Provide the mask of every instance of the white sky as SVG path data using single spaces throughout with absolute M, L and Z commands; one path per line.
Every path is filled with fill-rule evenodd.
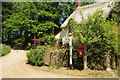
M 98 0 L 100 2 L 105 0 Z

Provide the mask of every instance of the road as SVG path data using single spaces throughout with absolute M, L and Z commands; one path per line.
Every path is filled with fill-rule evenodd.
M 13 50 L 13 48 L 9 54 L 5 56 L 0 58 L 0 63 L 2 59 L 2 78 L 79 78 L 75 76 L 64 75 L 60 74 L 56 74 L 51 72 L 42 71 L 28 64 L 26 64 L 27 59 L 26 54 L 27 53 L 23 50 Z M 1 63 L 0 65 L 1 67 Z

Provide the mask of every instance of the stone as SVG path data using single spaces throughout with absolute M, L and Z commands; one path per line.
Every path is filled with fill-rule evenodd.
M 44 54 L 44 63 L 47 65 L 51 64 L 50 63 L 50 53 L 48 52 Z
M 67 59 L 66 56 L 67 56 L 65 52 L 66 51 L 57 50 L 55 51 L 50 51 L 46 53 L 45 54 L 45 64 L 48 65 L 57 65 L 57 64 L 61 58 L 62 59 L 64 60 L 60 63 L 63 64 L 60 66 L 66 66 L 67 68 L 67 64 L 68 64 L 66 60 Z
M 105 69 L 109 72 L 110 71 L 112 71 L 111 68 L 110 68 Z

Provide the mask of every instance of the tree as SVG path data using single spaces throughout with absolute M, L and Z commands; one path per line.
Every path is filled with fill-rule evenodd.
M 40 39 L 45 39 L 47 40 L 50 35 L 51 34 L 55 34 L 59 28 L 58 26 L 60 26 L 63 19 L 70 15 L 72 12 L 74 7 L 72 6 L 73 7 L 69 6 L 74 4 L 70 2 L 70 3 L 51 2 L 14 2 L 16 3 L 12 3 L 12 7 L 10 4 L 10 7 L 14 9 L 13 13 L 7 15 L 10 16 L 6 18 L 3 22 L 3 26 L 5 26 L 3 30 L 3 35 L 5 36 L 3 41 L 6 43 L 14 45 L 18 43 L 20 43 L 25 44 L 22 46 L 27 46 L 27 43 L 31 42 L 31 39 L 36 38 L 42 40 Z M 62 5 L 67 4 L 64 6 Z M 6 9 L 10 10 L 9 8 Z M 2 16 L 5 17 L 5 15 Z M 10 38 L 7 37 L 11 36 L 10 37 Z
M 119 54 L 120 50 L 120 46 L 119 48 L 120 40 L 119 42 L 120 38 L 119 40 L 120 36 L 119 38 L 120 32 L 119 34 L 120 26 L 120 13 L 119 15 L 120 11 L 120 1 L 116 2 L 115 3 L 111 13 L 111 17 L 110 18 L 116 22 L 116 26 L 114 26 L 113 30 L 115 31 L 115 35 L 117 36 L 115 36 L 117 40 L 116 42 L 116 46 L 119 46 L 115 48 L 115 52 L 113 52 L 118 54 L 116 55 L 118 59 L 117 65 L 118 64 L 119 64 L 120 59 L 119 61 L 120 57 L 120 52 Z M 115 63 L 116 63 L 114 58 L 113 62 L 114 60 L 114 65 L 115 67 Z
M 2 22 L 3 22 L 11 16 L 9 15 L 13 15 L 11 14 L 15 12 L 15 9 L 13 7 L 13 3 L 11 2 L 2 2 Z M 5 44 L 11 43 L 11 31 L 9 30 L 6 34 L 9 36 L 7 37 L 4 33 L 2 36 L 2 41 L 4 42 L 8 41 L 6 40 L 9 39 L 8 43 Z M 6 27 L 4 24 L 2 27 L 2 32 Z
M 101 42 L 104 43 L 104 52 L 106 57 L 107 69 L 108 71 L 111 70 L 110 67 L 110 63 L 111 55 L 116 55 L 117 54 L 118 44 L 117 45 L 118 39 L 116 38 L 118 38 L 115 34 L 115 32 L 113 28 L 117 25 L 115 23 L 117 22 L 111 21 L 107 20 L 109 21 L 104 21 L 102 25 L 101 23 L 101 27 L 102 27 L 104 31 L 102 35 L 103 40 L 102 38 Z M 115 56 L 111 56 L 114 58 L 115 60 Z M 114 49 L 114 53 L 113 51 Z

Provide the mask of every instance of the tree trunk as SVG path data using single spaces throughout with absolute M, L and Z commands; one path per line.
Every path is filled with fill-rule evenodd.
M 107 68 L 106 70 L 109 71 L 111 71 L 110 64 L 110 54 L 108 54 L 106 58 Z M 109 53 L 110 53 L 110 52 L 109 51 Z
M 120 55 L 118 55 L 117 58 L 116 65 L 117 63 L 116 67 L 119 72 L 120 70 Z M 120 72 L 119 73 L 120 75 Z
M 0 42 L 1 44 L 4 39 L 2 38 L 4 38 L 2 32 L 3 32 L 3 28 L 1 26 L 0 29 Z
M 8 32 L 8 44 L 11 45 L 11 32 L 12 31 Z
M 34 32 L 34 39 L 36 39 L 36 34 Z M 36 48 L 36 46 L 37 46 L 35 42 L 34 43 L 34 48 Z
M 22 29 L 20 32 L 20 38 L 22 35 Z
M 118 62 L 117 67 L 118 72 L 118 76 L 120 76 L 120 55 L 116 56 L 118 57 L 117 62 Z
M 4 43 L 4 38 L 3 34 L 0 35 L 2 35 L 1 39 L 2 38 L 0 42 L 3 43 Z M 1 33 L 2 33 L 2 32 L 1 31 Z
M 113 55 L 112 58 L 113 64 L 112 62 L 113 68 L 114 70 L 116 67 L 116 61 L 115 63 L 116 59 L 115 61 L 115 55 Z
M 85 71 L 88 67 L 87 66 L 87 52 L 86 54 L 87 50 L 87 47 L 85 47 L 84 54 L 84 69 Z
M 34 32 L 34 39 L 36 39 L 36 34 Z

